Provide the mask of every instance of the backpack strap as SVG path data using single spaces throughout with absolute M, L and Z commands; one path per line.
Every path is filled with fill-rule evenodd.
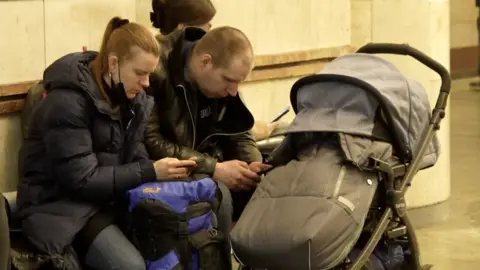
M 212 204 L 209 202 L 197 202 L 188 206 L 186 213 L 182 214 L 179 214 L 178 231 L 178 241 L 176 246 L 176 250 L 180 258 L 179 258 L 182 265 L 187 269 L 191 269 L 192 265 L 192 248 L 191 235 L 188 231 L 188 221 L 193 218 L 201 216 L 206 214 L 210 211 L 212 211 Z M 206 231 L 202 230 L 198 232 Z
M 206 230 L 201 230 L 189 236 L 189 241 L 193 248 L 198 251 L 198 263 L 199 269 L 219 270 L 223 270 L 230 269 L 230 265 L 226 262 L 231 258 L 225 258 L 225 246 L 223 242 L 225 238 L 223 234 L 214 228 Z
M 191 247 L 189 241 L 188 225 L 188 221 L 187 214 L 179 214 L 178 233 L 178 241 L 176 246 L 176 250 L 179 256 L 179 262 L 183 265 L 185 269 L 191 269 L 192 267 L 191 262 L 192 264 L 192 254 Z
M 201 230 L 189 236 L 189 242 L 191 243 L 192 247 L 196 249 L 196 250 L 200 250 L 209 245 L 214 244 L 220 243 L 223 241 L 224 237 L 222 233 L 213 228 L 211 229 L 205 230 Z
M 225 266 L 226 257 L 224 237 L 221 233 L 217 231 L 218 224 L 217 219 L 218 210 L 222 200 L 222 195 L 219 188 L 216 186 L 215 196 L 212 200 L 204 201 L 191 201 L 184 213 L 179 213 L 161 201 L 147 198 L 138 201 L 131 210 L 128 218 L 130 239 L 138 249 L 146 261 L 152 262 L 156 262 L 173 252 L 178 260 L 178 265 L 179 269 L 191 269 L 198 265 L 200 269 L 217 270 L 231 269 Z M 201 224 L 195 224 L 197 217 Z

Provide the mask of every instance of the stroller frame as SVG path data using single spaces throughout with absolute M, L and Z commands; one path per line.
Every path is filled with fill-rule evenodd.
M 410 255 L 406 256 L 405 264 L 400 269 L 423 270 L 431 269 L 434 265 L 421 265 L 420 252 L 415 232 L 406 212 L 407 208 L 405 197 L 406 192 L 411 185 L 413 178 L 418 171 L 422 159 L 434 135 L 440 128 L 440 124 L 445 115 L 445 110 L 451 86 L 451 80 L 449 72 L 439 63 L 420 51 L 406 44 L 370 43 L 357 50 L 358 53 L 407 55 L 412 57 L 436 72 L 441 76 L 440 92 L 433 110 L 429 125 L 424 128 L 419 139 L 415 157 L 406 146 L 401 144 L 395 132 L 390 132 L 393 146 L 397 153 L 398 159 L 392 162 L 370 159 L 370 167 L 377 171 L 380 180 L 378 188 L 383 188 L 384 193 L 378 195 L 383 196 L 376 205 L 370 208 L 369 215 L 376 214 L 378 218 L 374 218 L 375 228 L 371 232 L 366 244 L 356 259 L 351 261 L 347 258 L 344 263 L 334 268 L 336 270 L 360 270 L 369 261 L 369 257 L 382 239 L 386 239 L 400 243 L 407 244 L 411 251 Z M 373 94 L 377 93 L 369 83 L 354 79 L 350 79 L 343 76 L 338 76 L 339 80 L 353 84 Z M 380 107 L 385 113 L 387 124 L 393 123 L 392 117 L 388 107 L 383 104 L 378 97 Z M 316 80 L 315 75 L 299 79 L 295 84 L 302 84 Z M 292 90 L 290 99 L 296 113 L 296 94 Z M 252 269 L 247 266 L 240 267 L 244 269 Z M 281 142 L 275 137 L 277 143 Z M 330 75 L 335 79 L 336 75 Z

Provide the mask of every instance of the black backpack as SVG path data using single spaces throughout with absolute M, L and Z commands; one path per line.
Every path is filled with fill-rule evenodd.
M 28 90 L 23 109 L 21 115 L 21 121 L 23 138 L 26 139 L 28 138 L 30 121 L 37 108 L 39 103 L 48 95 L 43 85 L 43 81 L 40 81 L 34 85 Z
M 35 84 L 28 90 L 23 109 L 21 113 L 21 128 L 23 139 L 28 139 L 29 135 L 30 123 L 33 116 L 37 108 L 39 103 L 48 95 L 43 85 L 43 81 L 39 81 L 39 82 Z M 21 169 L 23 164 L 22 159 L 22 153 L 23 147 L 21 147 L 18 154 L 18 175 L 21 176 Z
M 206 177 L 198 180 L 156 182 L 143 184 L 127 192 L 130 238 L 145 259 L 148 270 L 159 269 L 217 270 L 226 270 L 231 269 L 231 259 L 225 242 L 229 240 L 218 229 L 217 215 L 221 199 L 221 194 L 216 183 L 211 178 Z

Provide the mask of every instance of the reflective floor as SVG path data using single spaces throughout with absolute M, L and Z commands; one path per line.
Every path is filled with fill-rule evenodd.
M 422 259 L 424 263 L 434 264 L 434 270 L 461 270 L 480 269 L 480 172 L 479 168 L 480 164 L 480 87 L 476 90 L 472 90 L 469 85 L 470 80 L 454 81 L 450 102 L 451 124 L 451 197 L 449 201 L 450 215 L 446 222 L 427 228 L 419 230 L 417 232 L 422 253 Z

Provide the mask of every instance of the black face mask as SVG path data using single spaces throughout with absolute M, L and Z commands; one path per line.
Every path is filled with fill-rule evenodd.
M 112 76 L 110 78 L 110 86 L 111 84 L 110 93 L 109 93 L 112 103 L 112 105 L 116 106 L 117 105 L 131 104 L 131 102 L 127 97 L 124 85 L 121 80 L 120 75 L 120 70 L 118 70 L 119 76 L 119 83 L 115 83 Z
M 119 105 L 128 102 L 128 100 L 123 83 L 121 82 L 120 82 L 116 84 L 114 82 L 112 77 L 110 82 L 111 86 L 110 92 L 110 96 L 112 100 L 112 105 Z
M 124 125 L 124 129 L 128 129 L 132 121 L 135 116 L 135 113 L 133 109 L 133 101 L 128 99 L 124 86 L 120 79 L 119 83 L 115 84 L 111 76 L 111 87 L 109 93 L 110 98 L 113 106 L 120 106 L 122 117 L 122 122 Z

